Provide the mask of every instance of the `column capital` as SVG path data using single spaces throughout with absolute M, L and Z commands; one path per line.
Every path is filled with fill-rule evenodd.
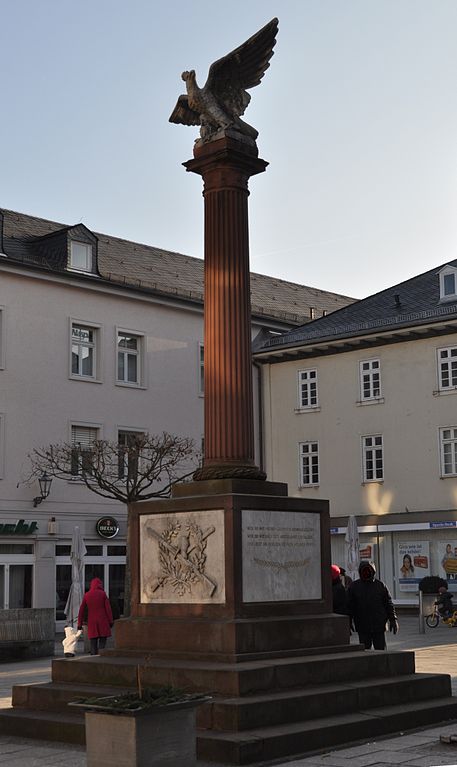
M 203 177 L 205 184 L 205 191 L 219 190 L 229 187 L 247 188 L 247 181 L 251 176 L 264 172 L 269 163 L 258 157 L 258 150 L 256 144 L 243 141 L 230 135 L 225 134 L 219 138 L 206 143 L 196 142 L 194 149 L 194 158 L 183 164 L 187 171 L 195 173 Z

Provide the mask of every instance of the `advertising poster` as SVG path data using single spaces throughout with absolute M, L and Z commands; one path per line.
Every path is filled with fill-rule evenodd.
M 372 544 L 366 544 L 359 547 L 359 557 L 360 561 L 365 560 L 369 560 L 369 561 L 373 560 L 374 557 L 373 552 L 373 548 Z
M 438 547 L 439 575 L 449 581 L 457 581 L 457 540 L 446 541 L 442 541 L 438 543 Z
M 409 592 L 417 592 L 420 580 L 424 577 L 430 575 L 430 566 L 429 541 L 419 541 L 417 542 L 404 542 L 398 543 L 398 558 L 397 571 L 400 591 Z

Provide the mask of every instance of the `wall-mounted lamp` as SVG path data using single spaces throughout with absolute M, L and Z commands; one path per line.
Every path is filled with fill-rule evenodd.
M 34 507 L 38 506 L 43 500 L 47 498 L 49 494 L 52 481 L 52 478 L 48 476 L 46 472 L 44 472 L 38 480 L 40 488 L 40 496 L 35 497 L 33 500 Z

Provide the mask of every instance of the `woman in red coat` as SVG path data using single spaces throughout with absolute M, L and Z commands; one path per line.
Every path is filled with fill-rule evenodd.
M 91 580 L 89 591 L 85 593 L 78 614 L 78 629 L 82 628 L 85 613 L 87 609 L 88 638 L 90 639 L 91 655 L 97 655 L 99 649 L 103 649 L 106 644 L 106 640 L 111 634 L 111 628 L 113 624 L 113 619 L 111 607 L 107 596 L 103 588 L 102 582 L 98 577 Z

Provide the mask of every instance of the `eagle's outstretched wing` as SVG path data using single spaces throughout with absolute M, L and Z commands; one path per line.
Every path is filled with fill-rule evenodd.
M 173 111 L 169 118 L 169 122 L 191 126 L 196 125 L 196 126 L 200 125 L 200 115 L 189 107 L 187 95 L 180 95 Z
M 211 91 L 228 112 L 235 116 L 242 116 L 250 100 L 250 95 L 245 91 L 259 84 L 268 67 L 272 56 L 278 30 L 278 19 L 274 18 L 260 30 L 236 49 L 211 65 L 207 81 L 204 90 Z

